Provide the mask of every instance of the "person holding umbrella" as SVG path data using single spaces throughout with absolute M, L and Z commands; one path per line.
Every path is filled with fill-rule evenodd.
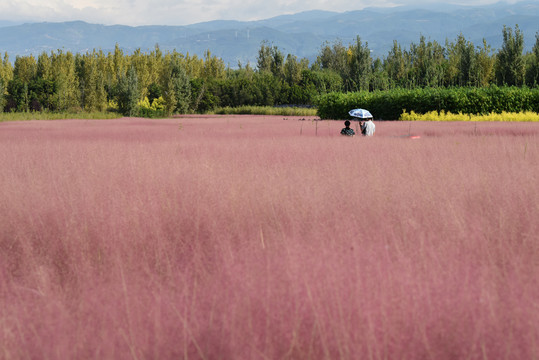
M 360 122 L 360 124 L 361 132 L 363 136 L 373 136 L 375 132 L 375 125 L 371 118 L 368 118 L 367 121 L 363 122 Z
M 361 119 L 366 119 L 366 121 L 360 121 L 360 126 L 362 135 L 367 136 L 373 136 L 375 132 L 375 125 L 373 121 L 373 117 L 371 113 L 367 110 L 363 109 L 354 109 L 350 111 L 349 110 L 349 115 Z

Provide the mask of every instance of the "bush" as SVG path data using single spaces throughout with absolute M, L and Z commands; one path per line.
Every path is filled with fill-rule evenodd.
M 161 118 L 166 117 L 166 104 L 165 100 L 161 97 L 153 99 L 151 105 L 147 96 L 144 100 L 138 102 L 139 116 L 143 117 L 152 118 Z
M 340 93 L 334 92 L 317 98 L 318 115 L 323 119 L 349 119 L 348 111 L 355 108 L 364 108 L 370 110 L 376 119 L 397 120 L 403 112 L 413 112 L 419 114 L 424 114 L 434 111 L 477 115 L 495 113 L 499 114 L 503 112 L 516 113 L 527 111 L 539 112 L 539 88 L 501 87 L 494 86 L 482 88 L 444 88 L 396 89 L 385 91 Z
M 409 112 L 403 112 L 398 120 L 409 121 L 465 121 L 484 122 L 488 121 L 493 122 L 539 122 L 539 114 L 534 112 L 527 111 L 518 113 L 504 112 L 499 113 L 481 114 L 477 115 L 460 113 L 456 114 L 449 112 L 442 111 L 440 112 L 434 111 L 423 114 L 418 114 L 413 111 Z

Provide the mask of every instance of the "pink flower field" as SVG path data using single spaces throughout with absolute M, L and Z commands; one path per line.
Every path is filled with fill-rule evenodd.
M 315 121 L 311 118 L 256 116 L 190 116 L 161 120 L 132 119 L 0 122 L 0 359 L 539 359 L 539 123 L 474 123 L 376 122 L 376 137 L 340 137 L 341 121 Z

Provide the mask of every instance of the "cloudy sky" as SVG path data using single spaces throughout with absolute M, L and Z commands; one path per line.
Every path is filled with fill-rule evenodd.
M 39 22 L 44 21 L 53 22 L 77 20 L 107 25 L 118 24 L 135 26 L 142 25 L 186 25 L 205 21 L 222 19 L 231 20 L 258 20 L 284 14 L 290 14 L 313 9 L 328 10 L 340 12 L 356 10 L 371 6 L 389 6 L 419 4 L 433 4 L 443 2 L 477 5 L 494 3 L 499 0 L 341 0 L 206 0 L 45 0 L 0 0 L 0 20 L 4 20 L 20 22 Z

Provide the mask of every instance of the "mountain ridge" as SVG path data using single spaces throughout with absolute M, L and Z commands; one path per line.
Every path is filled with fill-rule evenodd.
M 7 52 L 12 60 L 17 56 L 35 55 L 58 50 L 84 53 L 93 50 L 113 51 L 116 44 L 129 53 L 135 50 L 152 51 L 157 43 L 162 51 L 176 51 L 202 57 L 206 51 L 222 59 L 229 66 L 234 67 L 238 64 L 256 63 L 256 56 L 261 43 L 265 41 L 279 48 L 285 55 L 290 54 L 313 61 L 323 45 L 328 42 L 340 41 L 345 45 L 353 43 L 358 35 L 371 49 L 374 57 L 382 58 L 388 55 L 395 39 L 405 50 L 413 43 L 418 43 L 421 36 L 444 45 L 446 41 L 454 42 L 460 34 L 477 46 L 482 44 L 484 38 L 494 51 L 501 46 L 503 40 L 502 31 L 504 25 L 514 28 L 517 24 L 524 35 L 525 51 L 530 51 L 535 43 L 535 37 L 539 30 L 539 5 L 532 1 L 525 1 L 514 4 L 502 3 L 480 6 L 462 6 L 446 4 L 435 8 L 427 6 L 423 7 L 369 8 L 339 13 L 331 11 L 313 10 L 255 21 L 217 20 L 180 26 L 166 25 L 147 25 L 139 26 L 94 24 L 81 21 L 26 23 L 16 25 L 0 26 L 0 52 Z

